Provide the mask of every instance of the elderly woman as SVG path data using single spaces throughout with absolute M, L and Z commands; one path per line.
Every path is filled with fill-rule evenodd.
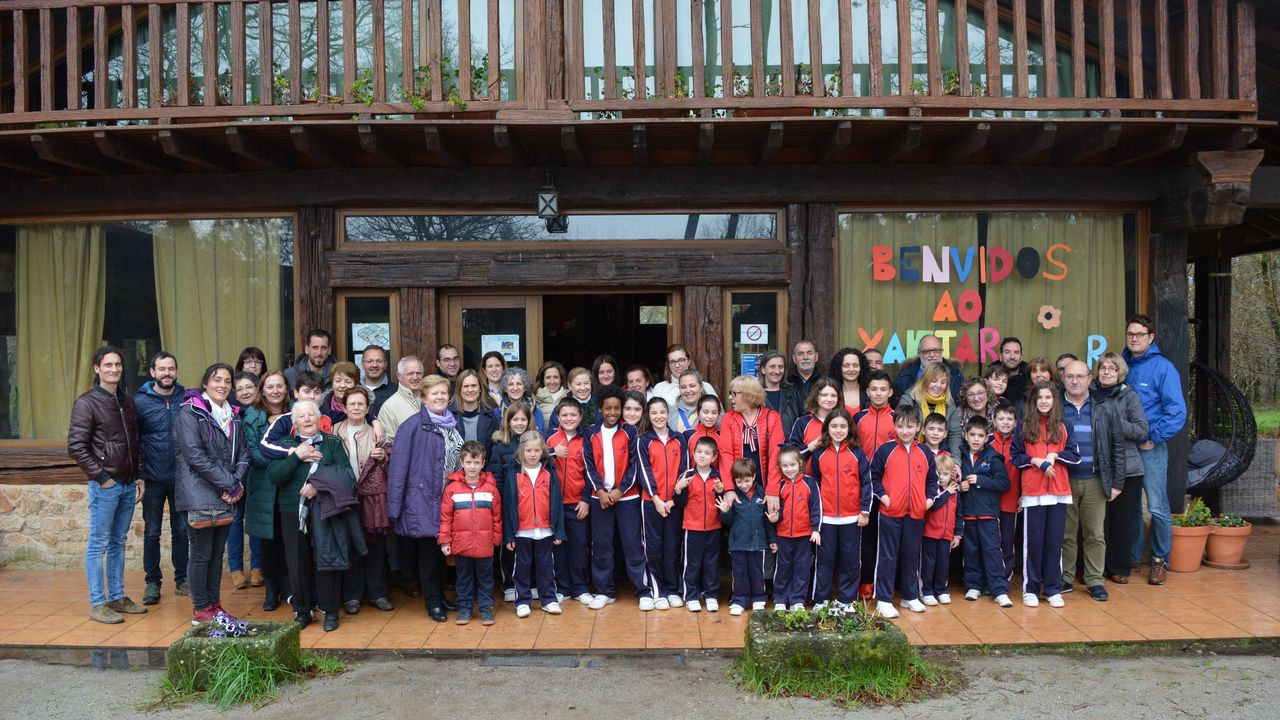
M 1104 571 L 1106 577 L 1116 584 L 1126 584 L 1131 570 L 1129 554 L 1132 540 L 1132 526 L 1140 508 L 1143 468 L 1137 445 L 1148 437 L 1149 429 L 1141 401 L 1136 392 L 1124 382 L 1128 373 L 1128 365 L 1119 354 L 1107 352 L 1100 357 L 1096 366 L 1096 378 L 1090 390 L 1096 409 L 1093 417 L 1095 462 L 1103 482 L 1107 501 L 1104 531 L 1106 549 Z M 1117 445 L 1110 440 L 1117 438 L 1122 441 L 1124 457 L 1114 457 L 1112 450 Z
M 244 505 L 244 526 L 247 533 L 260 544 L 261 572 L 255 583 L 251 572 L 250 584 L 265 585 L 262 607 L 266 612 L 277 609 L 281 599 L 290 595 L 287 566 L 281 534 L 275 487 L 267 478 L 267 468 L 271 462 L 260 453 L 260 443 L 271 423 L 288 412 L 289 387 L 282 371 L 272 371 L 259 379 L 257 397 L 254 404 L 245 409 L 243 422 L 249 453 L 249 467 Z
M 538 408 L 534 402 L 532 395 L 533 390 L 532 380 L 529 375 L 524 369 L 517 367 L 510 367 L 503 373 L 500 383 L 502 390 L 502 398 L 494 416 L 501 419 L 512 404 L 519 403 L 529 407 L 536 429 L 541 433 L 545 433 L 546 425 L 543 413 Z
M 401 540 L 398 557 L 401 565 L 416 565 L 426 608 L 431 619 L 445 623 L 447 616 L 443 587 L 444 559 L 437 542 L 442 496 L 446 477 L 461 467 L 460 456 L 462 441 L 457 420 L 448 409 L 449 381 L 440 375 L 430 375 L 423 380 L 420 393 L 423 404 L 421 410 L 400 427 L 388 471 L 387 514 Z
M 267 476 L 276 489 L 281 536 L 284 546 L 296 622 L 304 628 L 312 622 L 312 609 L 317 603 L 325 615 L 325 631 L 336 630 L 339 620 L 338 610 L 342 573 L 331 568 L 314 574 L 318 598 L 310 597 L 311 577 L 317 566 L 313 553 L 312 538 L 303 530 L 301 506 L 316 493 L 310 479 L 322 466 L 336 466 L 349 469 L 350 462 L 340 440 L 334 436 L 320 433 L 320 409 L 314 401 L 302 400 L 294 403 L 291 414 L 293 432 L 281 440 L 281 446 L 288 449 L 286 457 L 271 461 L 267 469 Z
M 207 368 L 201 381 L 202 389 L 189 391 L 174 422 L 174 445 L 176 457 L 176 510 L 185 513 L 188 525 L 189 553 L 188 578 L 190 584 L 193 610 L 192 624 L 211 621 L 224 612 L 220 604 L 220 593 L 223 551 L 234 515 L 234 506 L 244 494 L 244 480 L 248 470 L 248 451 L 240 418 L 228 399 L 232 389 L 233 368 L 220 362 Z
M 334 435 L 342 442 L 357 480 L 357 495 L 359 499 L 361 523 L 368 551 L 365 557 L 353 560 L 343 579 L 344 611 L 350 615 L 358 614 L 362 599 L 382 611 L 391 611 L 395 609 L 389 599 L 386 571 L 386 545 L 390 527 L 386 512 L 386 467 L 388 455 L 367 420 L 372 398 L 368 390 L 360 385 L 346 391 L 344 406 L 345 418 L 334 426 Z
M 756 378 L 749 376 L 738 376 L 731 381 L 729 388 L 730 409 L 722 417 L 718 442 L 721 478 L 733 478 L 732 465 L 737 458 L 746 458 L 756 465 L 757 488 L 765 494 L 771 512 L 778 508 L 781 474 L 777 459 L 779 449 L 786 439 L 779 412 L 767 408 L 765 390 Z

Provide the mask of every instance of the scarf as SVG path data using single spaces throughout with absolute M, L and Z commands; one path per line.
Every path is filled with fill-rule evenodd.
M 432 423 L 443 428 L 453 429 L 457 427 L 457 419 L 447 409 L 443 415 L 437 415 L 428 408 L 423 407 Z
M 930 413 L 937 413 L 945 416 L 947 411 L 947 404 L 948 396 L 946 391 L 941 395 L 937 396 L 930 395 L 927 391 L 922 392 L 925 403 L 926 416 Z
M 1104 387 L 1096 383 L 1093 386 L 1101 397 L 1109 399 L 1117 393 L 1123 385 L 1121 382 L 1109 387 Z
M 231 423 L 234 412 L 229 404 L 225 402 L 221 405 L 214 404 L 207 393 L 202 393 L 202 398 L 208 405 L 210 414 L 217 423 L 226 436 L 230 437 L 231 433 Z

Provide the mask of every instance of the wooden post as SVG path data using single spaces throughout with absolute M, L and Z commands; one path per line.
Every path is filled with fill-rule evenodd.
M 1155 311 L 1156 339 L 1163 355 L 1172 362 L 1180 377 L 1184 398 L 1189 387 L 1188 298 L 1186 271 L 1188 235 L 1185 229 L 1154 234 L 1152 240 Z M 1189 448 L 1189 428 L 1185 427 L 1168 444 L 1169 451 L 1167 481 L 1168 494 L 1172 513 L 1183 512 L 1187 480 L 1187 456 Z
M 684 287 L 682 302 L 682 343 L 688 351 L 692 365 L 702 373 L 705 380 L 711 383 L 719 389 L 723 399 L 729 378 L 724 375 L 724 350 L 723 294 L 721 286 L 691 285 Z
M 807 304 L 808 269 L 807 216 L 809 205 L 799 204 L 786 205 L 785 220 L 785 236 L 789 258 L 787 293 L 787 335 L 785 348 L 780 346 L 781 350 L 789 355 L 790 348 L 804 336 L 804 311 Z
M 399 308 L 400 330 L 399 357 L 414 355 L 421 359 L 425 367 L 434 369 L 434 358 L 439 339 L 438 331 L 437 296 L 435 288 L 427 287 L 406 287 L 400 289 Z M 400 358 L 394 358 L 391 362 L 396 362 Z
M 334 292 L 329 283 L 327 255 L 334 250 L 337 214 L 335 209 L 326 207 L 304 207 L 299 209 L 297 226 L 295 230 L 295 261 L 298 267 L 297 274 L 299 286 L 296 290 L 297 304 L 297 321 L 295 325 L 295 338 L 298 349 L 304 346 L 304 334 L 313 328 L 322 328 L 331 331 L 337 331 Z
M 1231 294 L 1231 274 L 1232 262 L 1230 257 L 1215 257 L 1195 260 L 1195 288 L 1196 358 L 1211 368 L 1230 376 Z M 1197 427 L 1204 428 L 1209 421 L 1208 383 L 1199 383 L 1189 413 L 1195 418 Z M 1221 512 L 1219 491 L 1215 489 L 1203 494 L 1205 502 L 1216 512 Z
M 811 204 L 808 208 L 806 222 L 806 266 L 804 272 L 809 276 L 805 288 L 803 316 L 803 337 L 812 341 L 819 350 L 820 358 L 836 349 L 835 338 L 836 267 L 834 249 L 834 241 L 837 230 L 837 212 L 834 204 Z

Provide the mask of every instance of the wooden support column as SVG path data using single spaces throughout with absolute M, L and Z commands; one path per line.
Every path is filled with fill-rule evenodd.
M 1230 257 L 1214 257 L 1195 260 L 1195 299 L 1194 318 L 1197 339 L 1196 358 L 1211 368 L 1230 376 L 1231 296 L 1232 283 L 1231 278 L 1232 261 Z M 1189 405 L 1189 417 L 1194 417 L 1197 427 L 1207 427 L 1209 412 L 1208 383 L 1200 383 Z M 1216 512 L 1221 512 L 1221 496 L 1217 488 L 1203 494 L 1205 502 Z
M 1188 292 L 1186 270 L 1188 233 L 1184 230 L 1156 233 L 1152 237 L 1154 291 L 1155 305 L 1156 341 L 1163 355 L 1172 362 L 1180 377 L 1184 398 L 1189 387 L 1190 371 L 1189 355 Z M 1172 513 L 1183 512 L 1187 481 L 1187 455 L 1189 448 L 1189 427 L 1184 427 L 1168 444 L 1168 493 Z
M 788 258 L 787 325 L 786 347 L 779 347 L 789 358 L 791 348 L 802 339 L 806 339 L 804 332 L 804 319 L 803 315 L 807 302 L 806 290 L 808 286 L 808 265 L 807 222 L 809 205 L 791 204 L 786 206 L 785 215 L 785 227 Z
M 834 242 L 837 229 L 837 212 L 834 204 L 811 204 L 808 208 L 806 220 L 806 265 L 803 271 L 807 276 L 803 299 L 802 320 L 804 337 L 812 341 L 818 350 L 820 358 L 830 357 L 836 349 L 835 331 L 836 269 Z
M 723 292 L 720 286 L 694 286 L 684 286 L 682 300 L 682 343 L 688 351 L 692 364 L 703 374 L 704 379 L 716 387 L 723 400 L 727 402 L 725 392 L 729 378 L 725 377 L 724 358 L 724 321 Z
M 297 226 L 295 230 L 295 261 L 297 265 L 298 286 L 296 290 L 297 304 L 297 319 L 294 327 L 296 348 L 302 348 L 305 333 L 314 328 L 322 328 L 332 332 L 337 331 L 334 292 L 329 283 L 327 256 L 335 247 L 337 210 L 327 207 L 304 207 L 299 210 Z
M 405 287 L 400 289 L 399 307 L 400 323 L 400 357 L 415 355 L 421 360 L 429 373 L 436 372 L 434 359 L 439 340 L 438 330 L 437 295 L 435 288 L 427 287 Z M 393 358 L 397 363 L 399 358 Z

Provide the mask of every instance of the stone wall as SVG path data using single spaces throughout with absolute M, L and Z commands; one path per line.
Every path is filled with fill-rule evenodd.
M 0 566 L 54 567 L 83 568 L 88 526 L 87 486 L 82 484 L 65 485 L 0 485 Z M 141 505 L 137 504 L 126 547 L 126 569 L 138 569 L 142 567 L 143 518 Z M 162 569 L 166 577 L 171 577 L 169 558 L 169 533 L 162 534 Z M 170 527 L 166 516 L 163 527 Z

